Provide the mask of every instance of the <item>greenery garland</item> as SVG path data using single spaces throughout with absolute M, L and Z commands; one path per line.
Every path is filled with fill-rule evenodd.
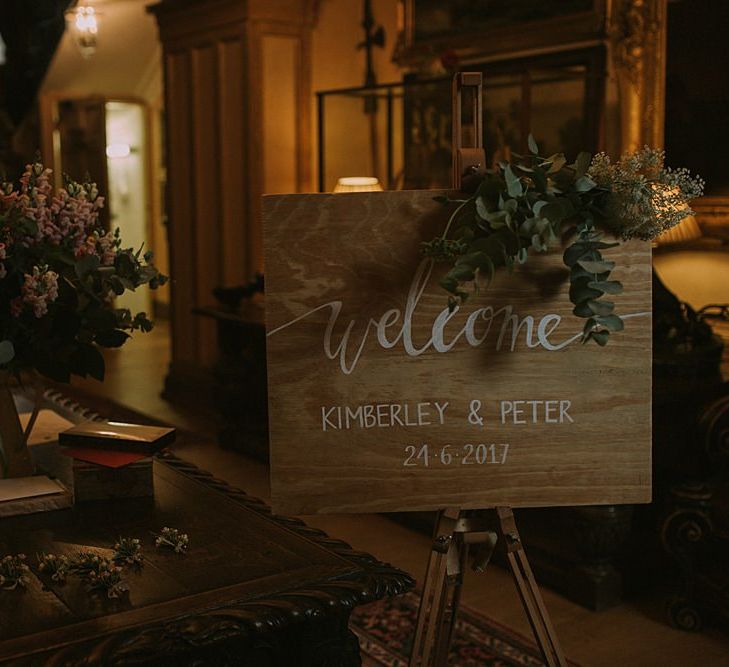
M 693 213 L 687 203 L 703 193 L 704 182 L 685 170 L 664 167 L 665 152 L 646 147 L 613 163 L 603 152 L 594 156 L 582 151 L 571 165 L 561 153 L 543 158 L 531 134 L 528 141 L 530 155 L 513 155 L 513 159 L 484 174 L 465 178 L 463 197 L 452 198 L 443 196 L 435 198 L 453 209 L 442 236 L 422 244 L 422 254 L 451 267 L 439 283 L 448 292 L 451 311 L 468 299 L 469 293 L 489 284 L 498 268 L 513 270 L 517 264 L 524 264 L 532 252 L 544 253 L 560 240 L 568 244 L 562 257 L 569 270 L 569 298 L 574 305 L 573 314 L 585 320 L 582 342 L 593 340 L 603 347 L 608 341 L 610 333 L 623 330 L 623 321 L 615 312 L 615 303 L 606 297 L 620 294 L 624 288 L 620 282 L 610 278 L 616 263 L 603 256 L 602 252 L 632 238 L 652 239 Z

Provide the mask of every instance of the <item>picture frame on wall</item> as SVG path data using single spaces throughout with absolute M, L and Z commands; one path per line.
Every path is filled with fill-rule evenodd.
M 470 61 L 499 54 L 527 51 L 538 52 L 554 47 L 600 40 L 606 38 L 607 12 L 607 0 L 561 0 L 557 2 L 545 2 L 541 0 L 453 0 L 446 3 L 439 0 L 401 0 L 399 45 L 394 58 L 399 64 L 416 66 L 426 60 L 450 51 L 461 60 Z
M 605 121 L 604 116 L 606 53 L 604 46 L 598 46 L 566 52 L 469 65 L 470 69 L 483 72 L 484 144 L 487 148 L 487 165 L 492 168 L 502 160 L 509 160 L 511 152 L 524 153 L 527 149 L 527 138 L 532 131 L 538 134 L 536 138 L 547 154 L 562 152 L 572 158 L 583 148 L 594 153 L 604 149 Z M 411 76 L 403 86 L 404 189 L 421 189 L 449 187 L 451 172 L 451 121 L 450 84 L 448 79 L 419 80 L 417 76 Z

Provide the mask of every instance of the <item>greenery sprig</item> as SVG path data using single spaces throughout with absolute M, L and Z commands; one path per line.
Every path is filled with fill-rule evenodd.
M 513 161 L 502 163 L 479 179 L 470 178 L 468 191 L 462 198 L 436 197 L 445 205 L 453 209 L 442 235 L 421 245 L 423 255 L 451 267 L 439 283 L 448 292 L 451 311 L 468 298 L 470 292 L 490 283 L 497 269 L 505 267 L 509 270 L 527 261 L 530 254 L 545 252 L 560 240 L 572 241 L 564 251 L 563 260 L 569 271 L 569 297 L 574 306 L 573 314 L 585 320 L 582 342 L 593 340 L 602 346 L 608 342 L 610 333 L 623 330 L 623 321 L 615 312 L 616 303 L 604 296 L 619 295 L 624 288 L 620 282 L 610 278 L 616 264 L 601 253 L 631 238 L 651 239 L 693 213 L 687 203 L 703 193 L 703 181 L 683 169 L 664 168 L 664 152 L 647 147 L 614 163 L 604 154 L 592 155 L 582 151 L 572 164 L 560 153 L 544 158 L 531 134 L 528 141 L 529 155 L 513 155 Z
M 70 559 L 69 572 L 81 578 L 86 584 L 89 591 L 104 592 L 109 599 L 118 598 L 128 590 L 128 586 L 122 578 L 122 568 L 111 559 L 89 551 L 81 550 Z
M 28 582 L 29 569 L 25 562 L 26 558 L 24 554 L 19 554 L 15 555 L 8 555 L 0 559 L 0 590 L 14 590 L 19 587 L 25 588 Z
M 71 564 L 68 557 L 62 555 L 58 556 L 54 554 L 48 554 L 44 553 L 38 555 L 39 571 L 44 573 L 50 576 L 51 580 L 61 584 L 65 583 Z
M 144 558 L 141 549 L 141 541 L 136 538 L 126 538 L 120 537 L 118 541 L 114 546 L 114 552 L 112 559 L 116 564 L 121 566 L 132 565 L 139 567 L 143 564 Z
M 69 575 L 81 578 L 89 592 L 104 592 L 109 599 L 119 598 L 130 589 L 123 577 L 124 569 L 132 566 L 139 568 L 143 563 L 141 539 L 120 537 L 115 544 L 112 556 L 107 557 L 90 550 L 79 550 L 70 556 L 42 553 L 37 555 L 38 569 L 55 583 L 61 585 L 65 584 Z M 27 584 L 30 570 L 25 563 L 25 556 L 20 554 L 0 559 L 0 590 L 12 590 L 19 587 L 24 588 Z M 165 528 L 163 534 L 168 541 L 164 543 L 178 552 L 186 551 L 189 541 L 187 535 L 176 530 Z M 158 537 L 157 546 L 160 546 Z
M 118 598 L 125 594 L 129 589 L 122 575 L 122 568 L 114 564 L 112 560 L 104 559 L 99 564 L 98 568 L 89 572 L 86 578 L 87 586 L 90 591 L 96 591 L 105 593 L 108 598 L 113 599 Z
M 176 553 L 185 553 L 189 546 L 189 538 L 187 534 L 183 533 L 177 529 L 168 527 L 164 527 L 159 535 L 155 535 L 155 546 L 158 548 L 167 548 L 172 550 Z

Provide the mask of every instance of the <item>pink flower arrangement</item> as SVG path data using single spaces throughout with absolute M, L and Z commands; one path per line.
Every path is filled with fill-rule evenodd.
M 103 379 L 104 360 L 97 347 L 117 347 L 123 344 L 133 330 L 150 331 L 152 324 L 144 313 L 132 314 L 129 310 L 114 307 L 114 297 L 145 284 L 155 289 L 168 280 L 153 267 L 151 253 L 123 247 L 119 232 L 105 229 L 98 218 L 104 202 L 94 183 L 78 183 L 67 179 L 64 188 L 53 191 L 51 170 L 36 162 L 27 166 L 17 184 L 0 183 L 0 370 L 18 371 L 33 368 L 54 379 L 67 381 L 71 374 L 88 375 Z
M 48 313 L 48 304 L 54 302 L 58 296 L 58 274 L 50 270 L 46 266 L 42 267 L 34 266 L 31 274 L 25 274 L 23 283 L 21 287 L 21 296 L 16 299 L 20 304 L 16 317 L 22 312 L 22 308 L 26 305 L 30 306 L 37 319 Z M 11 302 L 11 313 L 14 307 Z

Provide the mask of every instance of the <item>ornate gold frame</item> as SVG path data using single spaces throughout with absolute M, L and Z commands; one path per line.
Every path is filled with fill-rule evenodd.
M 426 60 L 431 59 L 446 51 L 454 51 L 462 62 L 484 62 L 490 59 L 503 59 L 505 55 L 512 58 L 558 50 L 570 50 L 598 43 L 605 35 L 606 18 L 611 0 L 593 0 L 592 10 L 552 19 L 541 20 L 497 28 L 489 32 L 486 39 L 478 33 L 464 33 L 436 38 L 419 43 L 415 38 L 415 0 L 400 0 L 399 15 L 399 34 L 394 59 L 400 66 L 417 68 Z
M 618 83 L 621 125 L 620 147 L 622 151 L 633 150 L 644 144 L 659 146 L 663 145 L 663 120 L 665 89 L 666 0 L 593 0 L 593 10 L 564 17 L 538 21 L 496 29 L 488 34 L 488 40 L 467 33 L 419 43 L 414 40 L 414 0 L 400 0 L 401 31 L 393 59 L 406 68 L 421 69 L 439 54 L 449 50 L 453 51 L 463 63 L 502 60 L 572 50 L 601 44 L 607 46 L 610 54 L 610 67 Z
M 620 152 L 633 151 L 645 145 L 660 147 L 664 144 L 667 0 L 594 0 L 592 11 L 577 13 L 568 17 L 539 21 L 497 29 L 489 33 L 487 39 L 469 34 L 450 36 L 419 43 L 414 40 L 414 0 L 400 0 L 400 31 L 394 59 L 401 66 L 415 70 L 423 70 L 442 53 L 452 50 L 463 64 L 534 56 L 602 44 L 609 50 L 608 68 L 617 85 L 620 126 L 620 137 L 614 148 Z M 729 197 L 704 197 L 694 204 L 698 219 L 709 234 L 721 227 L 729 227 Z

